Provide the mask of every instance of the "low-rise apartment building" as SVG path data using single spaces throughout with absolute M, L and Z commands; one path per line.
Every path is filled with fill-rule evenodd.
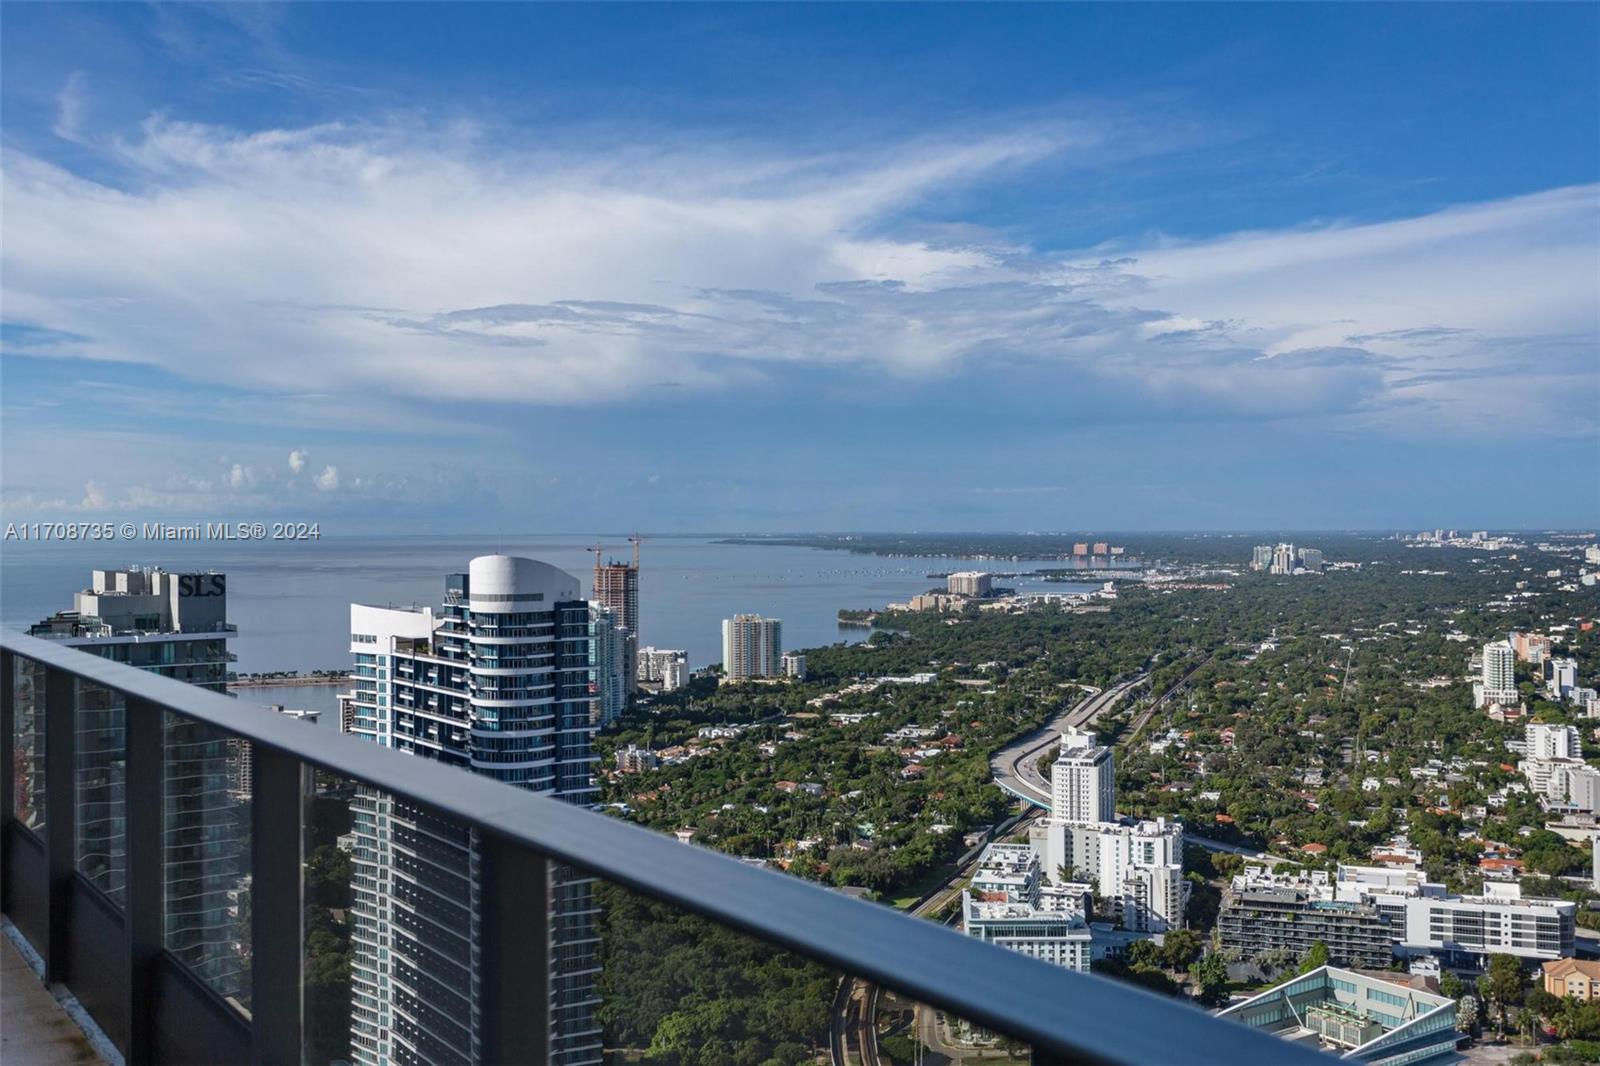
M 1301 958 L 1319 941 L 1327 946 L 1330 960 L 1339 964 L 1366 967 L 1385 967 L 1394 959 L 1389 926 L 1375 906 L 1323 898 L 1308 886 L 1264 883 L 1253 884 L 1241 876 L 1225 891 L 1218 919 L 1219 936 L 1224 947 L 1247 959 L 1275 952 L 1287 952 Z
M 994 844 L 985 849 L 968 889 L 962 893 L 963 930 L 971 936 L 1049 963 L 1088 973 L 1094 951 L 1093 934 L 1078 897 L 1053 893 L 1048 901 L 1041 892 L 1043 880 L 1039 856 L 1029 845 Z
M 1432 955 L 1480 964 L 1489 954 L 1504 953 L 1528 960 L 1554 960 L 1573 954 L 1576 904 L 1563 900 L 1523 897 L 1517 883 L 1488 883 L 1481 896 L 1450 895 L 1443 885 L 1426 881 L 1420 868 L 1341 865 L 1332 884 L 1323 873 L 1299 878 L 1274 876 L 1258 872 L 1239 875 L 1225 894 L 1219 921 L 1223 943 L 1247 956 L 1282 947 L 1300 954 L 1319 939 L 1328 945 L 1331 957 L 1353 965 L 1384 966 L 1395 956 Z M 1380 934 L 1386 947 L 1380 952 L 1376 943 Z
M 1581 960 L 1574 958 L 1566 958 L 1542 964 L 1542 978 L 1544 990 L 1551 995 L 1587 1001 L 1600 999 L 1600 961 Z

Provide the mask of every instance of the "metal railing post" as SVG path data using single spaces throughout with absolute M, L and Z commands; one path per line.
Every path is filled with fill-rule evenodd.
M 48 934 L 43 952 L 46 984 L 63 983 L 68 977 L 69 894 L 75 870 L 76 824 L 75 782 L 76 726 L 76 678 L 55 666 L 45 667 L 45 795 Z
M 304 765 L 293 756 L 258 744 L 254 749 L 253 792 L 251 800 L 251 1021 L 253 1062 L 275 1066 L 301 1062 L 303 1054 L 303 1023 L 302 962 L 304 937 L 302 917 L 304 788 Z
M 155 991 L 163 946 L 164 892 L 163 774 L 164 760 L 164 711 L 148 701 L 129 698 L 125 704 L 126 769 L 125 778 L 126 924 L 128 964 L 128 1033 L 127 1062 L 136 1063 L 156 1061 Z
M 484 1063 L 549 1062 L 551 1030 L 550 993 L 550 864 L 546 858 L 521 845 L 487 832 L 480 837 L 481 992 L 482 1004 Z
M 10 852 L 12 825 L 15 820 L 15 803 L 18 784 L 15 759 L 15 658 L 12 652 L 0 650 L 0 912 L 10 912 L 9 888 L 13 874 Z

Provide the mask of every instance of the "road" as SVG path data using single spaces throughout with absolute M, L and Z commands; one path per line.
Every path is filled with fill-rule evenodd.
M 1050 783 L 1037 769 L 1038 758 L 1058 742 L 1061 734 L 1069 728 L 1089 725 L 1116 706 L 1131 689 L 1145 680 L 1148 674 L 1139 674 L 1106 690 L 1093 690 L 1090 695 L 1046 725 L 1019 738 L 991 756 L 991 771 L 995 783 L 1013 796 L 1048 811 L 1051 800 Z

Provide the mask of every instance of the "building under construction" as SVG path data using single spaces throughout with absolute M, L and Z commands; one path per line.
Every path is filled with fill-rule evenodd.
M 618 623 L 626 632 L 625 665 L 625 692 L 630 697 L 637 690 L 639 633 L 639 592 L 640 538 L 633 536 L 630 540 L 633 551 L 632 563 L 604 559 L 604 547 L 597 544 L 593 550 L 595 555 L 592 599 L 610 609 Z

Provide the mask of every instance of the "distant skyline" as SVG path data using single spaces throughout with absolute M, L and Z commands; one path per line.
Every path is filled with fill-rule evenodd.
M 0 509 L 5 521 L 299 517 L 335 533 L 573 530 L 1262 530 L 1595 527 L 1600 520 L 1600 10 L 1591 5 L 232 5 L 6 4 L 0 38 L 5 231 L 0 243 Z

